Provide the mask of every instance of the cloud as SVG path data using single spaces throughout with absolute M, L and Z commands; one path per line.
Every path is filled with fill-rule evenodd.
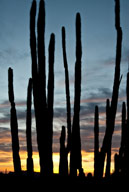
M 28 51 L 28 53 L 23 50 L 20 50 L 10 47 L 7 48 L 0 51 L 0 62 L 3 64 L 2 67 L 6 65 L 4 64 L 6 64 L 7 67 L 9 63 L 10 64 L 12 65 L 14 62 L 14 58 L 15 60 L 15 62 L 22 61 L 28 59 L 30 57 L 30 53 Z
M 127 64 L 125 65 L 129 64 L 129 48 L 125 47 L 124 46 L 122 50 L 121 63 L 123 64 Z M 115 55 L 114 57 L 110 57 L 103 61 L 100 62 L 107 66 L 114 65 L 115 67 Z
M 106 100 L 107 98 L 111 98 L 111 94 L 112 92 L 110 89 L 106 88 L 99 88 L 95 94 L 95 92 L 91 92 L 88 98 L 83 97 L 81 101 L 80 120 L 81 136 L 82 150 L 92 153 L 94 150 L 94 116 L 95 106 L 97 105 L 99 106 L 100 128 L 100 148 L 102 145 L 103 139 L 105 132 L 105 118 L 106 104 Z M 54 123 L 53 142 L 53 152 L 57 152 L 58 153 L 60 149 L 60 142 L 61 126 L 63 125 L 67 125 L 67 113 L 65 105 L 62 107 L 57 107 L 55 104 L 54 113 L 54 120 L 53 125 Z M 120 144 L 121 136 L 120 137 L 121 109 L 121 103 L 124 97 L 123 91 L 121 89 L 119 98 L 118 109 L 117 118 L 115 130 L 113 138 L 113 146 L 114 150 L 119 148 Z M 3 127 L 0 132 L 0 137 L 1 141 L 3 141 L 0 145 L 0 150 L 5 151 L 11 151 L 11 144 L 10 129 L 6 129 Z M 17 114 L 18 116 L 18 121 L 24 123 L 22 122 L 23 120 L 25 125 L 26 117 L 26 100 L 16 101 Z M 0 106 L 0 112 L 2 113 L 2 117 L 0 118 L 0 122 L 4 124 L 10 121 L 10 112 L 9 114 L 10 105 L 8 101 L 4 101 Z M 25 126 L 24 129 L 19 129 L 19 133 L 20 149 L 22 151 L 26 151 L 26 139 Z M 33 146 L 33 151 L 37 153 L 37 143 L 36 136 L 37 138 L 35 126 L 34 128 L 33 126 L 32 138 Z M 34 109 L 32 109 L 32 117 L 34 117 Z M 72 118 L 73 116 L 73 107 L 71 110 Z M 10 142 L 9 144 L 9 140 L 10 138 Z
M 1 157 L 0 159 L 0 163 L 6 163 L 7 161 L 7 163 L 11 161 L 13 159 L 10 157 L 5 156 L 7 157 Z
M 3 101 L 0 105 L 0 117 L 1 115 L 0 120 L 0 124 L 6 124 L 8 123 L 9 125 L 10 121 L 10 111 L 11 107 L 10 102 L 6 100 L 7 101 Z M 26 122 L 26 101 L 22 100 L 21 101 L 17 101 L 15 104 L 16 108 L 17 116 L 18 121 L 23 120 Z M 33 119 L 35 115 L 34 111 L 33 106 L 33 105 L 32 106 L 32 111 L 31 109 L 32 117 Z

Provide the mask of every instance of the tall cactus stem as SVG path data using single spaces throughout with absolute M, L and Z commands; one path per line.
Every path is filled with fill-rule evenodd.
M 94 175 L 97 179 L 98 175 L 99 157 L 98 159 L 99 155 L 98 157 L 99 154 L 99 115 L 98 106 L 95 106 L 95 113 L 94 128 Z
M 11 116 L 10 119 L 11 132 L 12 140 L 12 148 L 13 158 L 14 170 L 16 174 L 20 174 L 21 172 L 21 162 L 19 152 L 19 145 L 18 128 L 17 115 L 15 105 L 14 97 L 13 80 L 13 71 L 10 67 L 8 70 L 8 88 L 9 100 L 11 105 L 10 116 Z
M 81 36 L 81 18 L 79 13 L 77 13 L 76 18 L 76 55 L 75 72 L 75 87 L 74 104 L 74 112 L 72 130 L 72 141 L 71 146 L 70 163 L 70 174 L 76 176 L 77 174 L 77 170 L 82 168 L 82 164 L 81 147 L 80 130 L 80 106 L 81 88 L 81 61 L 82 53 Z
M 31 128 L 32 124 L 31 109 L 32 99 L 32 80 L 30 77 L 28 85 L 27 98 L 27 107 L 26 122 L 26 131 L 27 147 L 27 155 L 28 153 L 27 162 L 27 170 L 28 174 L 32 174 L 33 172 L 33 168 L 34 164 L 33 166 L 32 151 L 32 138 L 31 140 L 32 135 L 31 132 L 32 132 Z

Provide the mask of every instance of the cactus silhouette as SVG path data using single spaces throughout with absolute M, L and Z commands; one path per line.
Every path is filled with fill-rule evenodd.
M 126 145 L 127 133 L 127 129 L 126 114 L 126 106 L 125 102 L 123 102 L 122 107 L 122 129 L 121 133 L 122 131 L 121 136 L 121 145 L 119 151 L 119 173 L 120 171 L 123 175 L 126 169 L 126 165 L 124 161 L 125 161 L 125 153 Z
M 97 179 L 98 175 L 98 173 L 99 169 L 98 171 L 99 163 L 99 115 L 98 106 L 95 106 L 95 113 L 94 128 L 94 175 Z
M 126 103 L 124 102 L 123 101 L 122 108 L 122 123 L 121 128 L 122 126 L 121 137 L 121 145 L 119 150 L 119 154 L 116 155 L 115 160 L 115 174 L 121 174 L 123 176 L 128 176 L 129 172 L 129 167 L 128 163 L 129 159 L 129 144 L 128 137 L 129 139 L 128 126 L 128 115 L 129 99 L 129 92 L 128 94 L 129 86 L 129 71 L 127 74 L 126 94 L 127 95 L 127 112 L 126 109 Z
M 127 146 L 128 138 L 127 131 L 128 127 L 127 129 L 126 109 L 126 104 L 127 103 L 123 102 L 122 107 L 122 119 L 121 128 L 122 126 L 121 135 L 121 143 L 119 151 L 119 154 L 115 154 L 114 160 L 115 162 L 114 161 L 115 165 L 115 174 L 118 175 L 125 176 L 129 176 L 127 175 L 128 173 L 128 169 L 127 171 L 128 167 L 127 156 L 125 155 L 129 155 L 126 153 L 128 153 Z
M 125 146 L 125 164 L 126 168 L 125 169 L 125 175 L 128 176 L 129 174 L 129 128 L 128 130 L 129 124 L 129 73 L 128 71 L 127 76 L 126 90 L 127 104 L 127 124 L 126 131 Z
M 101 161 L 100 159 L 101 165 L 100 175 L 102 178 L 104 169 L 104 163 L 107 152 L 109 154 L 111 150 L 112 140 L 112 136 L 114 131 L 115 121 L 116 113 L 117 109 L 117 105 L 119 92 L 119 88 L 122 77 L 122 75 L 120 78 L 120 69 L 121 57 L 122 39 L 122 30 L 120 26 L 120 4 L 119 0 L 115 0 L 115 26 L 117 33 L 117 38 L 116 55 L 116 63 L 115 67 L 114 82 L 112 95 L 110 111 L 110 129 L 107 131 L 106 132 L 104 138 L 103 143 L 100 154 Z M 108 166 L 109 168 L 107 169 L 110 169 L 110 164 L 108 161 L 109 165 Z M 110 158 L 109 156 L 108 158 Z
M 62 128 L 60 140 L 60 159 L 59 170 L 59 174 L 62 176 L 67 176 L 68 174 L 68 165 L 67 152 L 67 148 L 65 146 L 65 141 L 66 133 L 65 128 L 63 125 Z
M 38 63 L 38 79 L 37 77 L 38 85 L 38 93 L 37 98 L 38 102 L 38 106 L 39 112 L 38 110 L 39 122 L 39 127 L 37 127 L 37 135 L 39 146 L 40 161 L 41 173 L 46 175 L 48 173 L 47 166 L 48 160 L 47 162 L 48 153 L 46 145 L 48 134 L 48 132 L 47 127 L 48 129 L 47 122 L 47 115 L 46 96 L 46 85 L 45 60 L 45 46 L 44 42 L 45 28 L 45 7 L 44 2 L 45 1 L 41 0 L 39 6 L 39 10 L 37 26 L 37 43 L 38 51 L 37 49 L 38 55 L 38 59 L 37 57 Z M 43 136 L 44 134 L 44 138 Z
M 39 97 L 38 80 L 38 74 L 37 59 L 37 55 L 36 42 L 35 25 L 36 9 L 36 2 L 37 1 L 33 0 L 30 12 L 30 46 L 31 50 L 32 66 L 32 73 L 33 89 L 34 104 L 35 112 L 36 121 L 37 137 L 38 148 L 40 160 L 40 168 L 42 171 L 43 167 L 42 158 L 43 156 L 41 148 L 41 137 L 40 139 L 41 134 L 40 119 L 40 113 L 39 102 L 38 95 Z
M 48 86 L 48 90 L 47 103 L 47 107 L 48 113 L 47 111 L 48 119 L 48 138 L 47 142 L 48 148 L 48 168 L 51 175 L 53 173 L 53 169 L 52 152 L 52 146 L 53 130 L 53 114 L 54 110 L 53 112 L 54 98 L 54 59 L 55 43 L 55 36 L 56 35 L 52 34 L 51 35 L 49 46 L 49 69 Z
M 18 130 L 18 126 L 16 110 L 15 105 L 14 97 L 13 80 L 13 71 L 10 67 L 8 70 L 8 90 L 10 105 L 11 103 L 10 118 L 11 133 L 12 139 L 12 146 L 13 158 L 14 170 L 16 174 L 20 174 L 21 172 L 21 163 L 19 153 L 19 145 Z
M 75 72 L 75 89 L 74 94 L 75 92 L 74 99 L 74 112 L 72 130 L 71 139 L 71 146 L 70 163 L 70 174 L 76 176 L 77 174 L 77 169 L 81 169 L 82 168 L 82 164 L 81 147 L 80 130 L 80 105 L 81 87 L 81 60 L 82 54 L 81 37 L 81 18 L 79 13 L 77 13 L 76 18 L 76 55 Z
M 110 131 L 110 101 L 111 100 L 107 99 L 106 104 L 106 129 L 107 133 L 109 129 Z M 110 176 L 110 168 L 111 154 L 111 146 L 107 151 L 107 158 L 106 171 L 105 176 L 108 177 Z
M 54 73 L 53 69 L 54 61 L 55 37 L 53 33 L 51 37 L 49 48 L 49 68 L 48 89 L 48 98 L 46 98 L 46 74 L 45 69 L 46 71 L 45 52 L 45 42 L 44 38 L 45 34 L 45 4 L 43 0 L 40 0 L 37 27 L 37 43 L 36 40 L 35 28 L 36 8 L 36 2 L 37 1 L 33 0 L 31 9 L 30 14 L 30 43 L 32 62 L 32 71 L 33 91 L 34 103 L 36 122 L 37 138 L 38 148 L 40 160 L 40 166 L 41 174 L 46 175 L 50 175 L 53 173 L 52 152 L 52 146 L 53 124 L 53 111 L 54 89 Z
M 69 82 L 69 76 L 68 65 L 67 61 L 66 46 L 66 38 L 65 27 L 62 27 L 62 44 L 63 58 L 65 73 L 65 82 L 66 98 L 67 114 L 67 142 L 66 153 L 64 153 L 65 156 L 66 154 L 68 159 L 68 154 L 70 152 L 71 146 L 71 110 L 70 97 Z M 68 170 L 68 164 L 66 170 L 67 172 Z M 67 161 L 68 163 L 68 160 Z M 68 175 L 68 172 L 67 173 Z
M 28 85 L 27 98 L 27 108 L 26 123 L 26 131 L 27 147 L 28 156 L 27 159 L 27 171 L 29 175 L 30 173 L 30 176 L 33 172 L 33 166 L 32 151 L 32 147 L 31 132 L 31 126 L 32 122 L 31 117 L 31 111 L 32 95 L 32 80 L 30 77 Z
M 67 110 L 67 127 L 68 131 L 66 132 L 68 132 L 67 143 L 67 149 L 69 153 L 71 146 L 71 112 L 70 97 L 69 82 L 69 78 L 68 65 L 67 61 L 66 48 L 66 38 L 65 31 L 65 27 L 62 27 L 62 41 L 63 57 L 64 64 L 65 74 L 65 78 L 66 94 Z
M 119 162 L 120 162 L 119 155 L 116 153 L 114 157 L 114 163 L 115 171 L 114 171 L 116 176 L 117 175 L 119 174 L 119 165 L 120 167 Z
M 40 0 L 37 27 L 37 41 L 36 38 L 35 26 L 36 14 L 36 1 L 33 0 L 30 12 L 30 43 L 32 63 L 32 78 L 29 79 L 27 97 L 26 133 L 27 145 L 27 170 L 29 174 L 33 173 L 32 145 L 31 134 L 31 126 L 32 122 L 31 115 L 32 93 L 33 92 L 35 115 L 36 121 L 37 141 L 39 154 L 41 175 L 49 176 L 53 174 L 53 169 L 52 148 L 53 138 L 54 94 L 54 65 L 55 43 L 55 36 L 52 32 L 50 39 L 48 50 L 48 79 L 47 90 L 46 87 L 46 72 L 45 39 L 45 5 L 44 0 Z M 81 18 L 78 12 L 76 15 L 76 53 L 75 72 L 74 107 L 73 121 L 71 127 L 71 111 L 70 98 L 69 79 L 69 75 L 66 51 L 66 39 L 65 28 L 62 26 L 62 42 L 63 58 L 65 73 L 65 86 L 66 96 L 67 118 L 67 144 L 65 144 L 66 138 L 66 128 L 62 126 L 60 141 L 60 154 L 59 175 L 64 176 L 68 176 L 68 154 L 70 151 L 70 174 L 73 176 L 77 176 L 77 170 L 80 170 L 80 176 L 84 176 L 82 165 L 81 145 L 80 128 L 80 111 L 81 89 L 81 69 L 82 61 L 81 63 L 82 54 L 81 31 Z M 120 26 L 120 4 L 119 0 L 115 0 L 115 26 L 117 33 L 116 58 L 113 89 L 111 101 L 107 98 L 106 105 L 106 129 L 101 149 L 99 151 L 99 107 L 95 105 L 94 131 L 94 177 L 99 178 L 103 176 L 105 160 L 107 156 L 106 169 L 106 177 L 110 176 L 112 138 L 114 131 L 119 92 L 119 88 L 122 76 L 120 78 L 120 70 L 122 42 L 122 30 Z M 122 108 L 122 120 L 121 145 L 119 150 L 119 154 L 115 154 L 114 158 L 115 168 L 115 174 L 117 175 L 121 174 L 128 177 L 129 171 L 129 129 L 128 131 L 129 123 L 129 71 L 127 74 L 127 85 L 126 89 L 127 99 L 127 112 L 126 109 L 126 103 L 123 101 Z M 12 146 L 14 169 L 15 173 L 20 174 L 21 172 L 21 163 L 19 153 L 19 147 L 18 128 L 17 115 L 15 106 L 13 84 L 13 71 L 10 67 L 8 70 L 8 94 L 11 107 L 11 115 L 10 122 L 12 141 Z

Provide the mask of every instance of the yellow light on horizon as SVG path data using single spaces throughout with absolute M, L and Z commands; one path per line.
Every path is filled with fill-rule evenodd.
M 82 167 L 84 171 L 84 172 L 86 176 L 89 172 L 90 173 L 94 174 L 94 152 L 87 152 L 83 150 L 82 151 Z M 0 155 L 2 160 L 1 159 L 0 166 L 0 172 L 7 172 L 14 171 L 13 164 L 12 152 L 4 152 L 0 151 Z M 59 173 L 59 163 L 60 155 L 57 151 L 56 153 L 53 153 L 53 172 L 55 173 Z M 40 172 L 39 160 L 39 156 L 38 152 L 34 152 L 33 154 L 34 170 L 36 172 Z M 21 151 L 20 153 L 21 163 L 22 170 L 24 171 L 28 168 L 26 168 L 27 154 L 25 151 Z M 112 152 L 111 170 L 111 174 L 114 170 L 114 156 L 115 152 Z M 69 163 L 70 155 L 68 155 L 68 165 Z M 7 160 L 8 159 L 10 160 Z

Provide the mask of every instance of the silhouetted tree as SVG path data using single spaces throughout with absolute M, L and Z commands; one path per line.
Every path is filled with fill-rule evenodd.
M 67 176 L 68 174 L 68 164 L 67 153 L 67 149 L 65 145 L 65 141 L 66 133 L 65 128 L 63 125 L 62 128 L 60 140 L 60 157 L 59 170 L 59 174 L 62 176 Z
M 99 166 L 99 115 L 98 106 L 95 106 L 95 112 L 94 127 L 94 175 L 97 179 L 98 175 L 98 174 L 99 168 L 98 170 Z
M 26 131 L 27 147 L 27 153 L 28 151 L 27 156 L 28 154 L 27 161 L 27 170 L 28 174 L 32 174 L 33 172 L 33 166 L 32 151 L 32 143 L 31 134 L 32 136 L 31 131 L 31 127 L 32 123 L 31 112 L 32 96 L 32 80 L 30 77 L 28 85 L 27 98 L 27 107 L 26 122 Z
M 12 146 L 13 158 L 14 170 L 16 174 L 20 174 L 21 172 L 21 163 L 19 153 L 19 143 L 18 132 L 18 128 L 17 115 L 15 105 L 14 97 L 13 80 L 13 71 L 10 67 L 8 70 L 8 90 L 10 105 L 11 103 L 10 118 L 11 133 L 12 139 Z
M 34 104 L 36 121 L 37 137 L 38 148 L 40 160 L 40 169 L 42 174 L 45 175 L 50 175 L 53 173 L 52 152 L 52 140 L 53 130 L 52 132 L 53 126 L 53 105 L 54 93 L 53 95 L 54 89 L 54 74 L 53 70 L 54 60 L 55 38 L 54 34 L 51 35 L 51 37 L 49 49 L 49 72 L 48 93 L 48 99 L 46 99 L 46 74 L 45 69 L 46 71 L 45 56 L 45 8 L 44 1 L 40 0 L 38 19 L 37 28 L 37 44 L 36 41 L 35 27 L 36 7 L 36 1 L 34 0 L 33 1 L 30 13 L 30 43 L 32 62 L 32 70 L 33 90 Z
M 117 33 L 117 38 L 116 55 L 116 62 L 115 69 L 114 82 L 112 96 L 110 111 L 110 129 L 107 131 L 106 132 L 104 137 L 103 144 L 101 149 L 100 156 L 101 160 L 100 161 L 101 165 L 100 174 L 101 178 L 103 175 L 104 168 L 104 164 L 105 158 L 107 153 L 110 153 L 111 149 L 112 141 L 112 137 L 114 130 L 115 124 L 115 120 L 117 108 L 118 97 L 119 91 L 119 86 L 121 81 L 122 75 L 120 79 L 120 67 L 121 57 L 122 39 L 122 30 L 120 26 L 120 4 L 119 0 L 115 0 L 115 25 Z M 109 167 L 111 166 L 109 165 L 108 165 Z M 108 158 L 110 158 L 109 156 Z
M 80 130 L 80 106 L 81 88 L 81 61 L 82 53 L 81 36 L 81 18 L 79 13 L 77 13 L 76 18 L 76 55 L 75 72 L 75 87 L 74 109 L 73 123 L 72 127 L 71 144 L 70 164 L 70 174 L 76 176 L 77 174 L 77 169 L 81 169 L 82 168 L 82 164 L 81 147 Z

